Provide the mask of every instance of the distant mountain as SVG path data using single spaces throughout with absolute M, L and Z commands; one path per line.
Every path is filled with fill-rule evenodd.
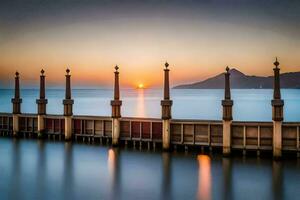
M 231 75 L 230 78 L 231 88 L 236 89 L 268 89 L 273 88 L 273 76 L 264 77 L 258 76 L 250 76 L 243 73 L 235 69 L 232 69 L 229 71 Z M 214 77 L 198 82 L 190 84 L 180 85 L 174 87 L 174 89 L 224 89 L 224 72 Z M 288 73 L 284 73 L 280 75 L 281 88 L 289 88 L 300 89 L 300 72 L 290 72 Z

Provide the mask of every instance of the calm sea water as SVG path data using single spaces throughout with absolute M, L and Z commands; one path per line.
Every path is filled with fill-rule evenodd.
M 223 98 L 223 90 L 171 90 L 171 94 L 173 102 L 172 113 L 173 111 L 173 118 L 180 119 L 221 119 L 222 113 L 221 101 Z M 233 114 L 235 120 L 264 121 L 271 121 L 272 108 L 270 103 L 272 98 L 272 90 L 256 89 L 243 90 L 232 90 L 232 98 L 234 101 Z M 161 114 L 160 100 L 162 99 L 162 90 L 153 89 L 135 90 L 128 90 L 121 90 L 121 97 L 123 102 L 122 111 L 122 116 L 133 117 L 148 117 L 159 118 Z M 81 115 L 89 115 L 110 116 L 111 112 L 110 101 L 113 95 L 113 91 L 102 89 L 95 90 L 89 89 L 73 89 L 74 109 L 74 114 Z M 285 114 L 285 121 L 300 121 L 300 90 L 294 89 L 282 89 L 282 97 L 285 102 L 284 112 Z M 62 100 L 64 97 L 64 90 L 52 90 L 47 90 L 48 105 L 47 109 L 49 114 L 63 114 L 63 109 Z M 22 90 L 21 93 L 23 99 L 22 112 L 27 113 L 37 113 L 35 101 L 39 94 L 39 90 Z M 13 97 L 13 90 L 0 90 L 0 112 L 12 112 L 11 98 Z
M 201 199 L 205 200 L 216 199 L 263 199 L 294 199 L 300 196 L 300 160 L 294 160 L 274 161 L 270 158 L 239 157 L 223 158 L 219 155 L 205 155 L 193 153 L 172 153 L 127 149 L 114 149 L 104 146 L 33 140 L 16 140 L 9 138 L 0 138 L 0 199 L 73 199 L 144 199 Z M 190 119 L 221 119 L 221 101 L 223 97 L 223 90 L 172 90 L 172 99 L 174 100 L 173 113 L 173 118 Z M 238 120 L 256 120 L 271 121 L 271 106 L 272 90 L 233 90 L 232 94 L 234 101 L 234 118 Z M 162 97 L 162 90 L 122 90 L 123 105 L 122 110 L 123 116 L 148 117 L 160 117 L 160 101 Z M 74 114 L 109 116 L 111 111 L 110 102 L 112 95 L 112 90 L 73 90 L 74 110 Z M 282 95 L 285 101 L 285 120 L 290 121 L 300 121 L 300 90 L 283 90 Z M 64 90 L 47 90 L 48 106 L 48 113 L 55 114 L 62 114 L 62 101 L 64 94 Z M 38 90 L 22 90 L 22 111 L 28 113 L 36 113 L 36 108 L 35 100 L 38 96 Z M 13 90 L 0 90 L 0 112 L 11 112 L 11 105 L 10 100 L 13 95 Z
M 0 138 L 0 199 L 47 199 L 51 200 L 70 199 L 141 199 L 145 200 L 150 199 L 200 199 L 204 200 L 215 199 L 242 199 L 246 200 L 289 199 L 297 199 L 300 195 L 300 160 L 273 161 L 267 158 L 223 158 L 217 155 L 201 155 L 181 153 L 168 153 L 120 149 L 114 149 L 103 146 L 32 140 L 14 140 L 10 138 Z

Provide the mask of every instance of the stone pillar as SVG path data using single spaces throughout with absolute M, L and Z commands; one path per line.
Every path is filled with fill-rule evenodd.
M 72 139 L 72 119 L 73 113 L 72 108 L 75 100 L 71 99 L 71 78 L 70 71 L 68 68 L 66 71 L 67 74 L 65 75 L 66 77 L 66 89 L 65 98 L 63 101 L 64 108 L 65 126 L 65 140 L 68 141 Z
M 282 131 L 283 111 L 284 102 L 281 98 L 280 87 L 280 72 L 279 63 L 277 59 L 277 57 L 275 63 L 274 61 L 275 68 L 273 69 L 274 73 L 274 88 L 273 99 L 271 103 L 272 105 L 272 109 L 273 129 L 273 158 L 277 158 L 281 157 L 282 143 Z
M 46 114 L 46 105 L 48 101 L 47 100 L 45 97 L 45 78 L 44 71 L 42 68 L 40 78 L 40 95 L 39 99 L 36 100 L 38 113 L 38 136 L 39 138 L 43 137 L 44 132 L 45 128 L 45 125 L 44 118 Z
M 22 99 L 20 97 L 20 87 L 19 78 L 19 74 L 17 71 L 15 74 L 15 93 L 14 97 L 11 101 L 13 105 L 13 136 L 18 136 L 19 128 L 19 116 L 21 113 L 21 107 Z
M 223 155 L 229 155 L 231 152 L 231 131 L 232 115 L 232 111 L 233 101 L 231 100 L 230 83 L 230 78 L 229 67 L 226 68 L 225 79 L 225 97 L 223 101 L 222 100 L 223 112 Z
M 112 111 L 112 144 L 113 146 L 117 146 L 119 145 L 120 131 L 120 127 L 121 109 L 122 102 L 120 99 L 119 79 L 119 70 L 118 72 L 119 67 L 117 66 L 115 66 L 115 70 L 114 75 L 115 73 L 114 91 L 114 100 L 111 101 Z
M 170 148 L 170 128 L 171 114 L 171 110 L 172 102 L 170 99 L 169 79 L 169 72 L 170 70 L 168 68 L 169 65 L 166 61 L 165 65 L 164 74 L 164 98 L 161 102 L 162 110 L 162 123 L 163 127 L 162 130 L 162 134 L 163 150 L 169 150 Z

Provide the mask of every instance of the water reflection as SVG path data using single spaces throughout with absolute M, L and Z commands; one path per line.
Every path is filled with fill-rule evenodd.
M 198 185 L 198 193 L 197 195 L 198 199 L 205 200 L 210 200 L 211 198 L 211 186 L 212 182 L 211 177 L 211 160 L 209 156 L 205 155 L 198 155 L 197 159 L 198 161 L 199 166 Z
M 232 194 L 232 163 L 230 159 L 231 158 L 222 158 L 222 163 L 223 181 L 223 188 L 222 192 L 223 198 L 225 200 L 229 200 L 233 199 Z
M 13 145 L 12 159 L 11 181 L 10 188 L 9 199 L 20 199 L 21 197 L 21 193 L 20 192 L 22 188 L 21 181 L 21 162 L 20 145 L 19 140 L 18 140 L 15 138 L 13 138 L 12 147 Z M 16 192 L 17 191 L 19 192 Z
M 119 192 L 120 194 L 120 168 L 119 153 L 119 149 L 117 148 L 110 148 L 108 151 L 108 168 L 110 180 L 110 195 L 111 199 L 120 199 Z
M 74 172 L 73 166 L 74 168 L 73 159 L 73 154 L 72 143 L 70 142 L 65 142 L 64 145 L 64 157 L 63 172 L 64 176 L 63 183 L 63 189 L 64 199 L 72 199 L 73 195 L 73 187 L 74 180 L 73 170 Z
M 282 163 L 279 161 L 273 161 L 272 166 L 272 176 L 273 178 L 272 182 L 273 192 L 273 199 L 275 200 L 279 200 L 283 199 L 283 180 L 282 167 Z
M 44 188 L 46 187 L 45 183 L 46 183 L 45 175 L 46 169 L 46 160 L 45 148 L 45 144 L 42 140 L 38 140 L 37 142 L 38 150 L 38 155 L 37 160 L 38 158 L 36 169 L 37 167 L 37 174 L 36 178 L 37 188 L 38 194 L 44 194 Z M 44 197 L 39 197 L 42 198 Z
M 202 199 L 206 200 L 215 199 L 292 199 L 300 196 L 299 183 L 300 178 L 299 173 L 300 161 L 291 160 L 276 161 L 265 157 L 260 159 L 248 157 L 243 160 L 241 157 L 224 158 L 213 154 L 212 156 L 180 153 L 156 152 L 138 152 L 124 149 L 101 147 L 94 145 L 85 145 L 73 143 L 56 142 L 29 140 L 17 140 L 0 138 L 0 181 L 0 199 L 167 199 Z
M 171 187 L 172 187 L 171 182 L 171 175 L 172 177 L 171 168 L 171 156 L 169 152 L 163 152 L 162 155 L 162 162 L 163 166 L 162 170 L 162 178 L 161 195 L 162 199 L 172 199 L 171 192 L 172 194 Z

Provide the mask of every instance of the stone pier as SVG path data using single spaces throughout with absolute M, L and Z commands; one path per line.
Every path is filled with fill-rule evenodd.
M 64 110 L 65 128 L 65 140 L 68 141 L 72 139 L 72 119 L 73 113 L 72 108 L 75 100 L 71 99 L 71 78 L 70 71 L 68 68 L 66 71 L 67 74 L 65 75 L 66 79 L 66 88 L 65 99 L 63 100 Z
M 40 95 L 39 99 L 36 100 L 38 113 L 37 119 L 38 127 L 38 136 L 39 138 L 43 137 L 43 136 L 45 129 L 45 121 L 44 119 L 46 115 L 46 105 L 48 101 L 47 100 L 45 97 L 45 78 L 44 71 L 42 68 L 40 78 Z
M 71 94 L 71 77 L 69 68 L 66 72 L 65 98 L 62 102 L 64 107 L 64 116 L 47 114 L 46 109 L 47 104 L 45 84 L 46 78 L 44 74 L 44 70 L 41 70 L 40 79 L 40 88 L 39 97 L 36 101 L 37 107 L 37 113 L 21 113 L 20 83 L 18 71 L 15 75 L 15 85 L 14 96 L 11 100 L 13 107 L 13 113 L 0 113 L 0 135 L 7 136 L 11 135 L 27 137 L 36 136 L 40 137 L 45 136 L 49 138 L 64 137 L 66 141 L 73 139 L 73 133 L 76 139 L 82 139 L 82 141 L 94 141 L 102 144 L 104 140 L 108 142 L 112 141 L 112 146 L 117 146 L 121 143 L 137 145 L 141 148 L 147 144 L 149 150 L 152 143 L 154 149 L 161 144 L 163 150 L 168 151 L 173 145 L 175 149 L 197 149 L 189 147 L 198 147 L 203 150 L 223 147 L 222 148 L 224 156 L 230 155 L 232 151 L 239 150 L 244 153 L 247 151 L 258 151 L 257 155 L 264 151 L 272 152 L 274 158 L 278 158 L 282 156 L 282 151 L 287 153 L 292 152 L 300 156 L 300 122 L 288 122 L 284 121 L 284 111 L 283 113 L 284 102 L 281 98 L 280 83 L 280 72 L 279 63 L 276 57 L 274 72 L 274 89 L 273 100 L 270 99 L 272 107 L 272 120 L 266 121 L 233 121 L 233 100 L 231 99 L 230 76 L 230 70 L 228 66 L 224 75 L 225 82 L 224 91 L 224 98 L 221 103 L 223 109 L 222 120 L 182 119 L 173 119 L 171 110 L 172 106 L 172 101 L 170 96 L 169 69 L 169 64 L 165 63 L 164 70 L 164 81 L 163 98 L 161 101 L 161 118 L 121 117 L 121 110 L 122 102 L 120 96 L 119 71 L 119 67 L 115 65 L 114 78 L 114 96 L 110 102 L 111 108 L 111 116 L 89 116 L 77 115 L 73 116 L 73 107 L 74 101 Z
M 114 91 L 114 100 L 111 101 L 112 111 L 112 144 L 113 146 L 117 146 L 119 145 L 120 129 L 121 108 L 122 102 L 120 99 L 119 79 L 119 70 L 118 72 L 119 67 L 117 66 L 115 66 L 115 70 L 114 75 L 115 73 Z
M 14 97 L 11 101 L 13 105 L 13 136 L 18 136 L 19 128 L 19 116 L 21 113 L 21 107 L 22 99 L 20 97 L 20 87 L 19 78 L 19 74 L 17 71 L 15 74 L 15 93 Z
M 282 151 L 282 131 L 283 111 L 284 102 L 281 98 L 280 85 L 280 72 L 279 63 L 277 59 L 277 57 L 275 63 L 274 61 L 275 68 L 273 69 L 274 73 L 274 88 L 273 99 L 271 103 L 272 105 L 272 109 L 273 129 L 273 158 L 277 158 L 281 157 Z
M 226 68 L 225 79 L 225 92 L 224 96 L 225 96 L 224 100 L 222 101 L 223 111 L 223 155 L 229 155 L 231 152 L 231 133 L 232 115 L 232 111 L 233 101 L 231 100 L 230 83 L 230 78 L 229 67 Z
M 161 102 L 162 110 L 162 127 L 163 125 L 162 132 L 162 142 L 163 150 L 169 150 L 170 148 L 170 128 L 171 116 L 171 112 L 172 100 L 170 100 L 170 96 L 169 79 L 169 72 L 170 70 L 168 69 L 169 65 L 166 61 L 165 65 L 164 74 L 164 98 Z

